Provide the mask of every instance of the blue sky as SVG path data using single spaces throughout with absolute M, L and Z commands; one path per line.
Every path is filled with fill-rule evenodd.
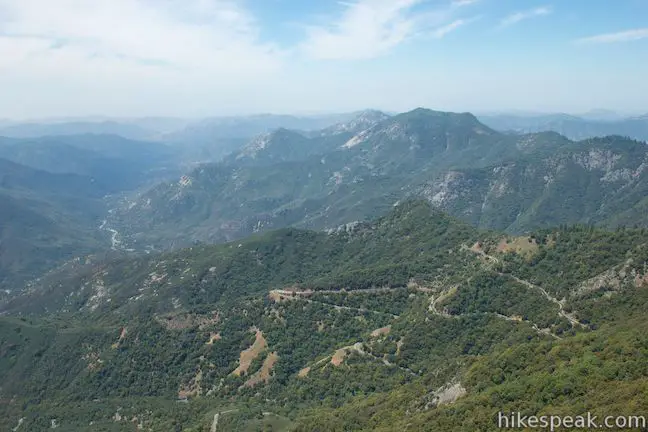
M 516 110 L 582 112 L 600 107 L 635 113 L 648 113 L 648 39 L 648 0 L 343 0 L 92 0 L 0 0 L 0 89 L 0 117 L 17 119 L 56 116 L 102 115 L 119 116 L 167 115 L 190 117 L 265 112 L 288 113 L 347 111 L 370 107 L 401 112 L 420 106 L 441 110 L 478 112 Z

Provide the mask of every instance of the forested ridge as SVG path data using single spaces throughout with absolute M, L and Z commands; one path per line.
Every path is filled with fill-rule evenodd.
M 15 427 L 20 419 L 25 430 L 46 430 L 54 423 L 67 430 L 115 430 L 140 427 L 144 430 L 210 431 L 216 416 L 219 430 L 460 430 L 494 430 L 497 410 L 518 410 L 530 413 L 612 412 L 619 415 L 645 410 L 647 341 L 645 333 L 647 233 L 640 229 L 601 230 L 588 225 L 566 226 L 518 237 L 472 228 L 418 201 L 406 201 L 377 221 L 345 226 L 328 233 L 285 229 L 222 245 L 194 247 L 161 255 L 100 260 L 82 267 L 52 273 L 23 296 L 2 305 L 0 352 L 0 397 L 4 431 Z

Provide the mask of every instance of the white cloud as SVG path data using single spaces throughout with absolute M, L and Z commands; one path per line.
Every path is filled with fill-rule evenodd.
M 284 49 L 261 38 L 261 25 L 240 0 L 0 0 L 0 86 L 3 94 L 0 100 L 0 117 L 14 118 L 98 114 L 126 116 L 141 113 L 160 115 L 209 115 L 219 112 L 236 113 L 268 110 L 283 104 L 301 103 L 302 97 L 296 94 L 292 102 L 282 100 L 288 94 L 310 91 L 315 74 L 326 82 L 336 72 L 339 80 L 344 73 L 339 71 L 326 73 L 326 64 L 335 69 L 336 62 L 303 62 L 304 59 L 366 59 L 385 54 L 400 44 L 413 38 L 449 32 L 442 25 L 457 19 L 451 0 L 443 0 L 444 6 L 430 8 L 426 0 L 357 0 L 344 4 L 339 15 L 320 25 L 308 27 L 303 39 Z
M 466 24 L 471 20 L 464 19 L 458 19 L 444 26 L 437 28 L 433 33 L 434 38 L 442 38 L 449 33 Z
M 238 71 L 256 63 L 262 67 L 273 66 L 275 59 L 273 47 L 259 43 L 253 18 L 229 0 L 99 0 L 95 1 L 65 0 L 0 0 L 0 8 L 7 9 L 10 20 L 3 25 L 3 33 L 7 36 L 36 38 L 58 43 L 59 48 L 42 55 L 56 57 L 70 50 L 82 52 L 91 57 L 115 57 L 127 60 L 165 64 L 186 68 L 218 66 L 221 71 L 233 70 Z
M 94 97 L 96 105 L 117 106 L 120 98 L 122 103 L 138 104 L 126 98 L 148 88 L 151 94 L 171 88 L 179 93 L 197 92 L 201 89 L 234 93 L 237 86 L 257 81 L 262 77 L 280 71 L 284 56 L 276 47 L 260 41 L 258 28 L 253 17 L 232 0 L 0 0 L 0 7 L 3 17 L 0 26 L 0 88 L 23 86 L 23 93 L 9 115 L 19 115 L 40 108 L 33 89 L 39 88 L 60 99 L 72 97 L 65 88 Z
M 480 0 L 455 0 L 453 1 L 452 2 L 452 6 L 458 7 L 467 6 L 477 3 Z
M 624 31 L 602 34 L 583 38 L 575 40 L 578 43 L 605 43 L 626 42 L 639 40 L 648 38 L 648 28 L 642 28 L 638 29 L 635 29 Z
M 528 10 L 516 12 L 509 15 L 502 19 L 499 25 L 503 27 L 518 23 L 521 21 L 535 17 L 549 15 L 552 11 L 551 7 L 543 6 Z
M 411 39 L 441 38 L 473 21 L 466 12 L 474 1 L 456 0 L 351 0 L 335 15 L 308 27 L 302 43 L 295 41 L 286 50 L 262 38 L 261 24 L 244 6 L 253 0 L 0 0 L 0 118 L 26 118 L 101 115 L 121 117 L 144 115 L 198 116 L 260 112 L 331 111 L 357 110 L 370 106 L 387 109 L 406 110 L 418 105 L 445 109 L 468 110 L 478 107 L 492 109 L 516 107 L 531 109 L 538 99 L 559 109 L 575 104 L 584 111 L 589 105 L 632 108 L 644 106 L 648 93 L 645 85 L 646 67 L 637 64 L 629 52 L 626 62 L 614 68 L 602 61 L 594 73 L 579 63 L 538 65 L 530 52 L 515 70 L 499 61 L 485 67 L 478 43 L 459 46 L 440 62 L 434 44 L 421 43 L 412 47 L 417 54 L 379 65 L 369 62 L 303 61 L 309 59 L 363 59 L 385 55 Z M 585 42 L 610 42 L 645 37 L 642 29 L 611 35 L 591 36 Z M 547 82 L 547 67 L 557 69 L 549 87 L 527 84 Z M 528 16 L 527 12 L 509 19 L 516 23 Z M 580 78 L 575 85 L 573 76 L 588 77 L 586 85 Z M 535 15 L 548 14 L 535 8 Z
M 351 3 L 340 3 L 346 8 L 341 16 L 334 20 L 333 25 L 319 25 L 307 27 L 307 39 L 301 46 L 301 51 L 311 58 L 322 60 L 369 59 L 385 54 L 395 47 L 415 36 L 432 22 L 436 23 L 445 15 L 445 11 L 416 15 L 412 10 L 424 0 L 357 0 Z

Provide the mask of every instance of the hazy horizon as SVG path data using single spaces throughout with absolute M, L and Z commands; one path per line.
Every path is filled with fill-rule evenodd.
M 619 119 L 631 118 L 648 114 L 648 108 L 644 111 L 639 110 L 633 111 L 620 111 L 596 108 L 584 111 L 573 112 L 559 111 L 535 111 L 515 109 L 489 110 L 476 111 L 472 110 L 461 110 L 453 111 L 424 106 L 419 106 L 400 111 L 386 109 L 372 108 L 344 111 L 298 111 L 300 110 L 281 112 L 255 112 L 236 114 L 226 114 L 198 116 L 157 116 L 153 115 L 115 116 L 96 114 L 73 116 L 57 116 L 26 118 L 0 118 L 0 122 L 12 124 L 47 123 L 82 123 L 121 122 L 126 123 L 145 119 L 176 120 L 190 122 L 213 118 L 239 118 L 267 116 L 320 117 L 333 116 L 356 113 L 371 110 L 377 110 L 392 115 L 411 111 L 418 108 L 429 109 L 435 111 L 442 111 L 459 113 L 468 112 L 478 117 L 489 116 L 537 117 L 555 115 L 567 115 L 577 117 L 595 116 L 599 114 L 604 115 L 615 116 Z

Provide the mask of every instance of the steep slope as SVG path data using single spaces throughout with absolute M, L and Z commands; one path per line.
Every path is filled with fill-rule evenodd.
M 623 414 L 645 408 L 646 370 L 641 355 L 645 349 L 646 262 L 648 238 L 640 229 L 605 232 L 583 227 L 537 232 L 532 237 L 513 238 L 477 230 L 433 210 L 425 203 L 406 202 L 376 222 L 344 227 L 329 234 L 288 229 L 221 246 L 197 247 L 169 254 L 95 264 L 68 280 L 36 287 L 23 298 L 3 306 L 4 313 L 27 315 L 0 317 L 0 372 L 2 400 L 15 400 L 0 406 L 0 412 L 13 428 L 21 417 L 27 430 L 50 429 L 52 418 L 66 430 L 83 430 L 90 423 L 107 430 L 139 425 L 143 430 L 205 430 L 215 423 L 227 430 L 244 430 L 265 416 L 283 424 L 284 430 L 390 430 L 410 424 L 409 430 L 492 430 L 496 410 L 586 410 Z
M 127 243 L 134 247 L 148 246 L 161 248 L 198 241 L 207 242 L 229 240 L 262 230 L 292 225 L 309 228 L 330 228 L 347 222 L 375 217 L 433 176 L 451 167 L 481 167 L 530 152 L 548 152 L 563 145 L 567 140 L 556 134 L 539 134 L 532 137 L 512 137 L 500 134 L 482 125 L 471 114 L 455 114 L 420 109 L 386 119 L 355 136 L 345 133 L 308 139 L 294 132 L 282 130 L 256 140 L 245 150 L 225 163 L 205 166 L 195 170 L 176 182 L 160 185 L 138 196 L 124 201 L 111 216 L 110 223 L 126 236 Z
M 648 181 L 646 170 L 648 163 L 648 146 L 644 143 L 617 137 L 608 137 L 569 144 L 553 154 L 537 154 L 482 169 L 472 170 L 453 170 L 442 174 L 415 192 L 429 199 L 433 204 L 478 226 L 520 232 L 543 226 L 577 223 L 616 225 L 621 223 L 645 225 L 647 221 L 640 213 L 645 204 Z

